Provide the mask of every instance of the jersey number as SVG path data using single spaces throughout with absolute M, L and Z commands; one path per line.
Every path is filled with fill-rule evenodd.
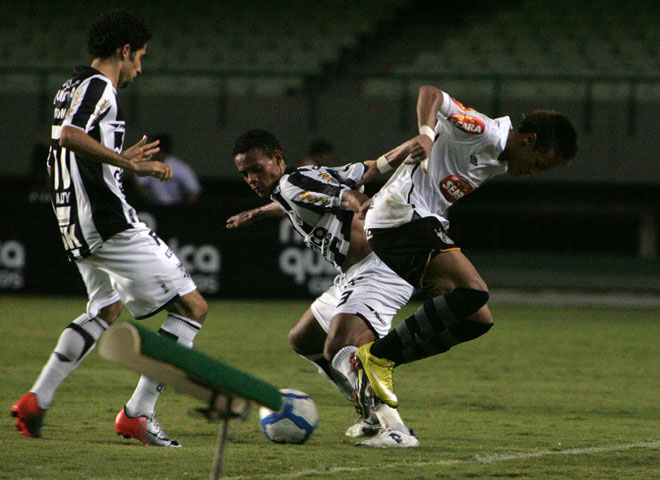
M 343 293 L 339 302 L 336 307 L 338 307 L 346 303 L 353 292 L 352 290 L 348 290 Z

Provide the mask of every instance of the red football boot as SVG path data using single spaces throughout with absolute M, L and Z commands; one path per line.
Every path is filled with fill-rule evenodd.
M 15 424 L 18 431 L 24 435 L 33 438 L 41 438 L 41 428 L 46 411 L 40 408 L 38 402 L 36 395 L 32 392 L 28 392 L 19 399 L 12 407 L 11 415 L 16 418 Z

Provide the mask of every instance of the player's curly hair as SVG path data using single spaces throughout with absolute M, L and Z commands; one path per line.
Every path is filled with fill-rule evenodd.
M 129 43 L 132 52 L 143 48 L 152 35 L 151 32 L 142 19 L 124 10 L 114 10 L 102 14 L 90 27 L 87 37 L 88 51 L 95 58 L 110 58 L 118 49 Z
M 544 152 L 552 149 L 559 158 L 565 162 L 575 157 L 577 150 L 577 134 L 575 128 L 567 117 L 555 111 L 543 110 L 536 110 L 530 114 L 523 115 L 520 127 L 517 129 L 521 133 L 536 133 L 536 140 L 535 149 Z
M 238 137 L 235 143 L 232 154 L 234 157 L 239 154 L 245 153 L 255 147 L 260 148 L 265 155 L 272 158 L 277 150 L 283 155 L 282 148 L 276 137 L 269 131 L 258 129 L 247 131 L 247 132 Z

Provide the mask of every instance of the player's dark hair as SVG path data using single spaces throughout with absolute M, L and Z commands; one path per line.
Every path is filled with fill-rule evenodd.
M 88 51 L 95 58 L 110 58 L 118 49 L 129 43 L 132 53 L 144 47 L 152 35 L 151 32 L 142 19 L 124 10 L 115 10 L 102 14 L 90 27 L 87 37 Z
M 265 155 L 272 158 L 278 150 L 283 156 L 282 148 L 278 140 L 272 133 L 265 130 L 255 129 L 242 134 L 236 141 L 234 146 L 232 155 L 235 157 L 236 155 L 244 153 L 256 147 L 262 150 Z
M 545 110 L 536 110 L 530 114 L 524 115 L 520 126 L 517 130 L 521 133 L 536 133 L 536 140 L 535 149 L 544 152 L 552 149 L 559 158 L 566 162 L 575 156 L 577 152 L 577 134 L 575 128 L 567 117 L 557 112 Z

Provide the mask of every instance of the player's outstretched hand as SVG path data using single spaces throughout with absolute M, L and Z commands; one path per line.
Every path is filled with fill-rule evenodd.
M 269 203 L 269 204 L 253 209 L 241 212 L 227 219 L 226 224 L 226 229 L 234 229 L 248 226 L 253 224 L 266 218 L 282 218 L 286 215 L 282 209 L 274 202 Z
M 244 211 L 227 219 L 226 224 L 226 229 L 234 229 L 243 227 L 251 225 L 256 222 L 256 219 L 253 211 Z
M 136 144 L 127 149 L 122 152 L 122 156 L 130 160 L 150 160 L 153 154 L 157 153 L 160 149 L 159 145 L 160 139 L 147 144 L 147 137 L 145 134 Z
M 147 143 L 147 137 L 145 134 L 136 144 L 122 152 L 122 156 L 131 162 L 131 166 L 130 170 L 138 176 L 152 176 L 162 181 L 169 181 L 172 177 L 172 170 L 170 166 L 162 162 L 151 160 L 152 156 L 160 150 L 159 143 L 159 139 L 153 142 Z

